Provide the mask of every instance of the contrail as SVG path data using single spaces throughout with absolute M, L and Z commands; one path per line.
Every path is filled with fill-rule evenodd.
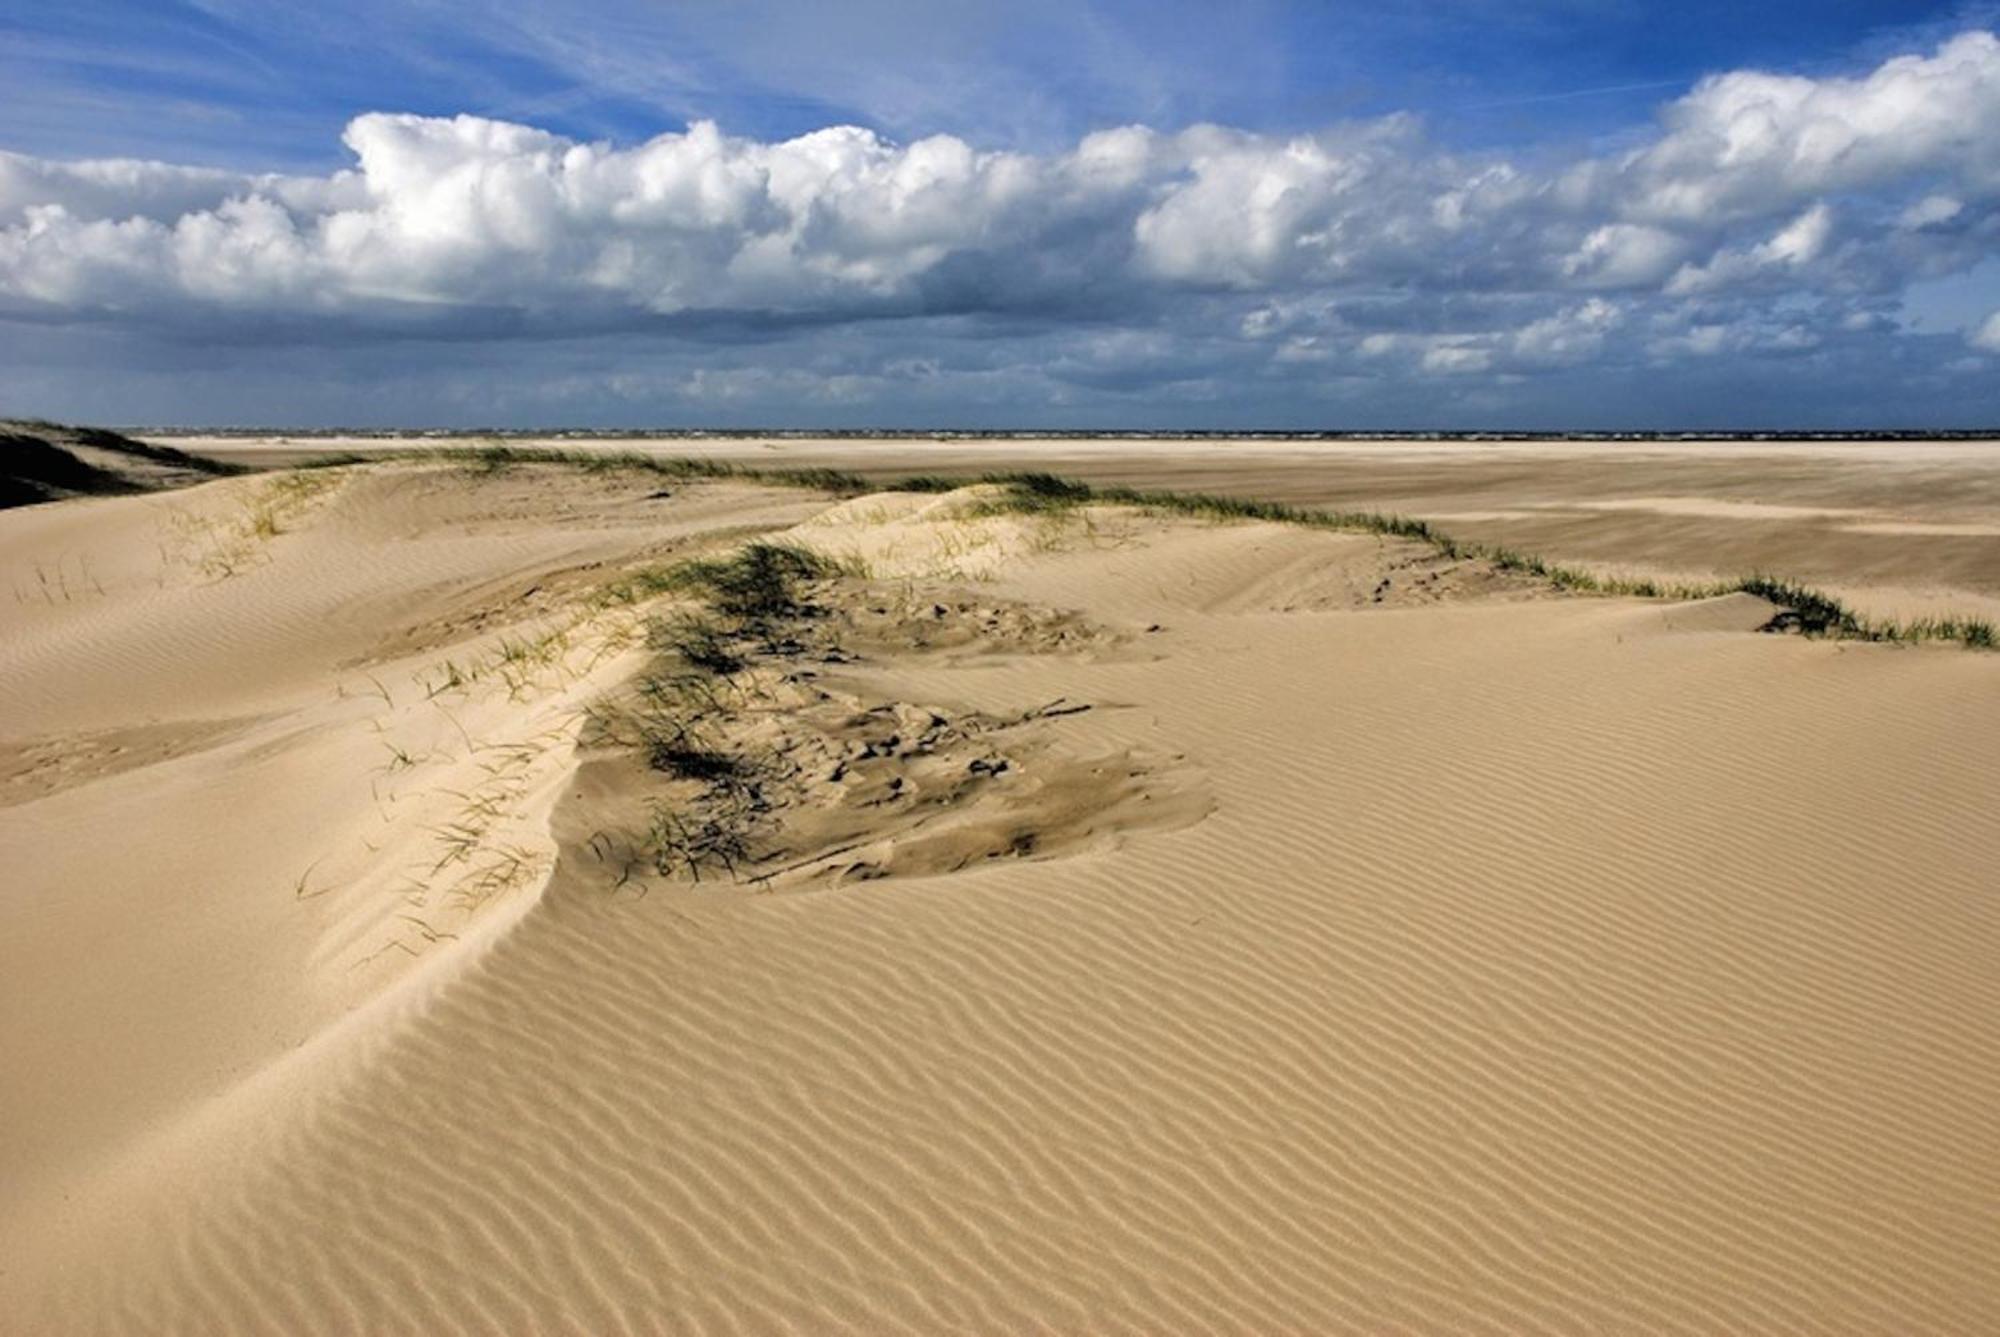
M 1521 105 L 1662 88 L 1687 86 L 1686 79 L 1669 79 L 1621 85 L 1607 86 L 1461 105 L 1451 110 L 1477 110 L 1504 106 Z

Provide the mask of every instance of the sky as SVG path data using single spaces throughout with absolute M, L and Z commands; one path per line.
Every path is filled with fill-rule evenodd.
M 1872 0 L 1436 0 L 1432 3 L 954 3 L 570 0 L 502 7 L 448 1 L 0 0 L 0 413 L 130 425 L 1382 429 L 1638 429 L 2000 426 L 2000 5 Z

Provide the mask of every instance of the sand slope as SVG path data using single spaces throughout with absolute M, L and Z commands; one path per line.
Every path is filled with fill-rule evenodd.
M 45 422 L 0 419 L 0 510 L 74 497 L 119 495 L 189 486 L 238 471 L 241 467 L 99 429 L 71 427 Z
M 828 512 L 808 495 L 696 484 L 659 499 L 616 479 L 395 469 L 340 480 L 240 575 L 148 585 L 136 500 L 70 504 L 0 528 L 0 566 L 102 542 L 95 569 L 132 574 L 87 604 L 14 605 L 5 626 L 0 731 L 11 747 L 153 729 L 116 761 L 43 762 L 0 809 L 5 887 L 0 1055 L 7 1069 L 0 1326 L 19 1331 L 1978 1331 L 2000 1325 L 2000 925 L 1991 866 L 2000 837 L 1999 658 L 1759 637 L 1754 600 L 1680 606 L 1551 597 L 1375 539 L 1115 515 L 1045 527 L 882 498 Z M 1027 793 L 1047 758 L 1159 758 L 1200 805 L 1162 824 L 1122 807 L 1052 854 L 865 881 L 616 885 L 597 838 L 636 780 L 605 758 L 575 772 L 576 707 L 614 689 L 642 655 L 613 616 L 572 625 L 559 670 L 426 698 L 436 664 L 564 619 L 573 592 L 626 563 L 765 530 L 861 557 L 908 606 L 1078 632 L 898 651 L 888 635 L 813 682 L 961 720 L 1072 702 L 990 794 Z M 531 872 L 468 904 L 454 863 L 407 901 L 471 784 L 505 782 L 480 848 L 518 845 Z
M 1032 469 L 1103 483 L 1196 490 L 1303 505 L 1387 511 L 1425 517 L 1458 537 L 1612 571 L 1703 580 L 1769 572 L 1835 589 L 1872 615 L 1904 617 L 1950 614 L 2000 615 L 2000 441 L 1575 441 L 1040 439 L 579 438 L 567 436 L 544 443 L 567 450 L 705 457 L 771 468 L 835 467 L 882 478 Z M 289 462 L 330 452 L 408 450 L 407 438 L 165 437 L 163 441 L 228 460 Z

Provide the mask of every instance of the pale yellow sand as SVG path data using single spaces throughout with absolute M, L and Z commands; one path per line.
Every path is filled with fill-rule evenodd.
M 1989 617 L 2000 611 L 2000 441 L 1866 442 L 1806 441 L 1661 443 L 1544 441 L 1495 443 L 1106 440 L 636 440 L 560 438 L 545 443 L 567 449 L 702 456 L 770 467 L 834 466 L 886 478 L 911 474 L 1043 469 L 1099 482 L 1217 492 L 1260 499 L 1437 517 L 1457 536 L 1622 572 L 1712 579 L 1765 571 L 1838 588 L 1876 615 L 1909 616 L 1931 612 L 1941 594 L 1972 594 L 1955 606 Z M 412 443 L 371 438 L 170 438 L 173 444 L 252 462 L 293 460 L 315 454 L 407 448 Z
M 0 1259 L 0 1329 L 11 1332 L 1038 1331 L 1985 1331 L 2000 1326 L 2000 655 L 1817 643 L 1753 634 L 1771 610 L 1743 596 L 1695 606 L 1559 597 L 1372 538 L 1104 513 L 1054 526 L 883 497 L 830 506 L 810 493 L 527 470 L 492 477 L 392 466 L 287 499 L 276 536 L 237 533 L 271 479 L 0 514 L 0 568 L 21 595 L 0 605 Z M 630 617 L 587 598 L 621 567 L 761 531 L 868 561 L 887 602 L 953 598 L 1061 630 L 948 654 L 882 651 L 824 671 L 843 693 L 1006 718 L 1061 700 L 1094 708 L 1045 720 L 1020 784 L 1089 758 L 1131 758 L 1138 789 L 1039 854 L 923 876 L 616 887 L 595 842 L 632 778 L 573 766 L 580 711 L 637 669 Z M 1866 469 L 1826 466 L 1814 487 L 1772 487 L 1758 505 L 1842 511 L 1826 518 L 1652 511 L 1672 524 L 1737 525 L 1828 557 L 1851 510 L 1930 514 L 1893 486 L 1871 504 Z M 1980 546 L 1921 590 L 1937 598 L 1994 591 L 1990 539 L 1868 533 L 1834 577 L 1870 590 L 1896 544 Z M 1523 511 L 1591 499 L 1532 458 L 1459 510 Z M 1605 561 L 1652 565 L 1689 534 L 1613 536 L 1643 513 L 1577 509 Z M 91 582 L 45 598 L 34 572 L 87 558 Z M 1624 500 L 1677 495 L 1647 463 Z M 444 688 L 446 660 L 479 677 Z

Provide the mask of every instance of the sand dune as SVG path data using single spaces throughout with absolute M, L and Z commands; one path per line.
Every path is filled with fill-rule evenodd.
M 10 1331 L 1975 1332 L 2000 1326 L 2000 908 L 2000 758 L 1990 728 L 2000 657 L 1757 635 L 1775 610 L 1743 595 L 1688 605 L 1577 597 L 1392 539 L 1119 512 L 995 514 L 988 493 L 861 497 L 557 470 L 387 465 L 41 508 L 0 516 L 0 564 L 18 588 L 60 554 L 89 558 L 89 592 L 0 604 L 1 1140 L 0 1327 Z M 736 876 L 651 859 L 650 816 L 700 817 L 719 790 L 654 768 L 619 727 L 665 654 L 641 621 L 693 596 L 644 584 L 650 604 L 603 596 L 639 569 L 772 536 L 845 562 L 794 617 L 730 641 L 729 703 L 703 745 L 760 761 Z M 1841 575 L 1866 590 L 1880 543 L 1977 540 L 1870 534 Z M 1699 515 L 1675 522 L 1794 526 L 1799 517 Z M 1657 560 L 1644 525 L 1619 561 Z M 1638 476 L 1628 499 L 1674 495 Z
M 1842 590 L 1870 614 L 1921 617 L 1947 601 L 1990 617 L 2000 613 L 2000 547 L 1985 530 L 2000 529 L 2000 441 L 1429 441 L 1119 440 L 585 439 L 566 437 L 549 443 L 570 450 L 691 455 L 770 467 L 836 467 L 886 479 L 924 473 L 976 476 L 987 470 L 1044 469 L 1093 482 L 1200 490 L 1297 504 L 1372 509 L 1439 519 L 1455 535 L 1622 573 L 1702 580 L 1766 571 Z M 287 462 L 332 452 L 401 450 L 410 443 L 389 438 L 162 437 L 227 460 Z
M 208 456 L 188 454 L 172 446 L 145 442 L 100 429 L 71 427 L 43 422 L 0 419 L 0 509 L 27 506 L 73 497 L 119 495 L 184 487 L 238 471 L 238 467 Z

